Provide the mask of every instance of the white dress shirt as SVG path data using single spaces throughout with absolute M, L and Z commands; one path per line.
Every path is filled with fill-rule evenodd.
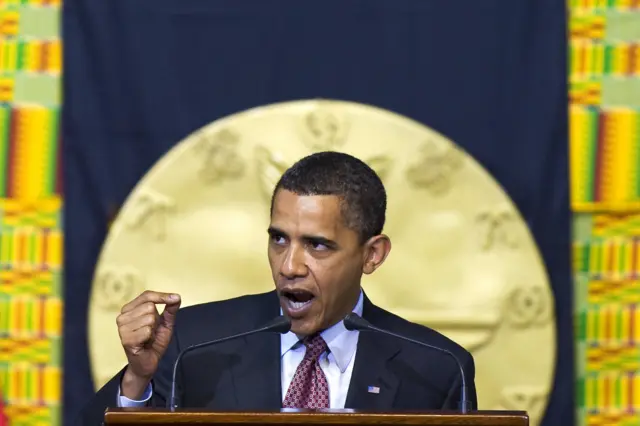
M 321 355 L 319 362 L 328 382 L 330 398 L 330 409 L 340 409 L 344 408 L 353 368 L 359 333 L 355 331 L 350 331 L 345 328 L 342 321 L 321 333 L 328 347 L 328 353 Z M 306 348 L 294 333 L 290 332 L 281 336 L 281 377 L 282 401 L 285 398 L 287 391 L 299 364 L 303 360 Z M 117 401 L 119 407 L 134 407 L 143 406 L 152 396 L 152 386 L 148 385 L 140 401 L 132 400 L 120 394 L 120 389 L 118 389 Z M 353 311 L 361 316 L 363 309 L 363 295 L 361 291 L 359 299 Z

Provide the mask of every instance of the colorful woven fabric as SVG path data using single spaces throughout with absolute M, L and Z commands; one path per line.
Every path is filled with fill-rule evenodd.
M 41 424 L 56 425 L 59 419 L 61 367 L 60 344 L 62 319 L 61 276 L 62 258 L 61 201 L 57 199 L 44 199 L 40 201 L 9 199 L 0 200 L 0 313 L 0 378 L 1 390 L 7 401 L 6 410 L 13 425 Z
M 60 149 L 58 143 L 58 130 L 59 112 L 58 108 L 31 105 L 19 106 L 0 106 L 0 169 L 5 171 L 0 176 L 0 196 L 6 197 L 29 198 L 39 198 L 60 194 L 60 181 L 57 165 L 59 161 Z
M 2 395 L 0 392 L 0 426 L 8 426 L 8 419 L 5 412 L 4 408 L 4 404 Z
M 606 291 L 614 291 L 624 280 L 634 280 L 638 278 L 638 267 L 640 264 L 640 250 L 639 241 L 635 238 L 626 238 L 612 237 L 607 239 L 595 238 L 587 244 L 576 243 L 575 251 L 579 257 L 574 261 L 574 265 L 579 262 L 581 264 L 575 266 L 582 271 L 589 271 L 592 282 L 606 282 L 611 284 Z
M 61 386 L 62 286 L 62 244 L 59 122 L 60 108 L 60 78 L 62 62 L 60 31 L 60 0 L 3 0 L 0 4 L 0 394 L 4 399 L 4 409 L 11 426 L 60 425 Z
M 573 208 L 577 211 L 628 211 L 640 208 L 640 109 L 620 108 L 609 108 L 605 109 L 591 106 L 573 105 L 571 109 L 572 199 Z
M 640 314 L 633 304 L 624 306 L 615 302 L 605 301 L 601 304 L 593 304 L 579 315 L 577 319 L 578 328 L 577 335 L 590 345 L 597 345 L 604 344 L 608 346 L 587 346 L 585 356 L 588 366 L 594 371 L 599 371 L 598 366 L 615 364 L 621 366 L 626 366 L 625 372 L 634 373 L 640 368 L 640 358 L 631 356 L 640 354 L 640 350 L 637 346 L 640 342 L 640 332 L 638 328 L 640 324 Z M 628 362 L 616 364 L 619 359 L 614 357 L 614 361 L 608 360 L 608 356 L 620 355 L 620 352 L 629 354 Z M 597 355 L 594 359 L 595 354 L 601 354 L 606 358 L 605 362 Z
M 591 77 L 600 77 L 604 75 L 610 75 L 620 77 L 640 77 L 640 45 L 632 42 L 611 44 L 588 42 L 583 41 L 574 43 L 569 47 L 569 59 L 572 71 L 577 75 Z M 599 22 L 595 22 L 591 27 L 583 32 L 576 32 L 575 35 L 591 35 L 595 41 L 599 38 L 596 29 L 600 30 Z
M 575 219 L 574 246 L 575 296 L 576 300 L 575 333 L 577 341 L 577 394 L 579 425 L 609 425 L 634 424 L 640 416 L 640 311 L 640 238 L 636 235 L 635 226 L 637 215 L 624 216 L 616 213 L 596 215 L 577 214 Z
M 569 0 L 570 14 L 569 66 L 571 193 L 574 222 L 573 266 L 575 278 L 577 389 L 577 417 L 579 425 L 637 425 L 640 417 L 640 300 L 640 0 Z
M 59 30 L 59 1 L 31 1 L 5 0 L 0 3 L 0 197 L 39 198 L 61 195 L 61 181 L 58 167 L 60 151 L 59 137 L 60 81 L 62 58 Z
M 640 209 L 640 9 L 634 0 L 620 1 L 598 0 L 577 0 L 568 2 L 572 8 L 569 26 L 571 38 L 569 46 L 570 88 L 570 140 L 571 162 L 572 203 L 575 211 L 585 212 L 598 211 L 627 211 Z
M 640 7 L 640 2 L 637 0 L 568 0 L 569 7 L 575 12 L 600 10 L 605 9 L 626 11 L 631 9 Z

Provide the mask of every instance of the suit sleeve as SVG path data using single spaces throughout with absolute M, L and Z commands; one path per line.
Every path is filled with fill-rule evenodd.
M 462 366 L 464 370 L 467 390 L 467 394 L 468 408 L 471 410 L 477 410 L 478 408 L 477 393 L 475 383 L 475 365 L 474 360 L 471 354 L 467 353 L 466 357 L 461 359 Z M 460 406 L 459 405 L 461 398 L 461 381 L 460 372 L 456 369 L 454 379 L 444 403 L 442 409 L 447 410 L 459 410 Z
M 124 373 L 127 367 L 126 366 L 101 388 L 81 410 L 76 419 L 75 426 L 101 426 L 104 420 L 105 411 L 109 408 L 116 408 L 119 406 L 118 401 L 120 386 Z M 174 362 L 180 350 L 179 345 L 178 331 L 175 327 L 173 335 L 166 352 L 159 364 L 158 369 L 151 382 L 153 391 L 151 398 L 144 404 L 149 407 L 163 408 L 167 407 L 170 396 L 173 368 Z M 181 389 L 177 385 L 176 390 L 177 395 L 180 395 Z M 178 371 L 177 378 L 178 383 L 180 383 L 180 371 Z

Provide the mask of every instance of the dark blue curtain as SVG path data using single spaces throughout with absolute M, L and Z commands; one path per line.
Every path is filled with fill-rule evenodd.
M 416 119 L 444 134 L 466 149 L 503 185 L 524 216 L 544 256 L 552 280 L 558 319 L 558 365 L 544 425 L 573 425 L 573 374 L 572 285 L 570 273 L 570 216 L 568 196 L 566 50 L 566 3 L 559 0 L 443 0 L 319 0 L 315 1 L 273 0 L 65 0 L 63 17 L 64 57 L 64 135 L 66 261 L 65 266 L 64 413 L 66 425 L 92 392 L 87 346 L 87 306 L 94 265 L 107 229 L 108 217 L 152 164 L 185 135 L 217 118 L 259 105 L 288 100 L 319 97 L 341 99 L 376 105 Z

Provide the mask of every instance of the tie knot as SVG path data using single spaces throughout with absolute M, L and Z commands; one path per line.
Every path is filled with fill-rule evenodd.
M 313 359 L 318 359 L 321 354 L 327 350 L 327 344 L 319 333 L 306 338 L 303 342 L 306 347 L 306 352 L 305 357 Z

